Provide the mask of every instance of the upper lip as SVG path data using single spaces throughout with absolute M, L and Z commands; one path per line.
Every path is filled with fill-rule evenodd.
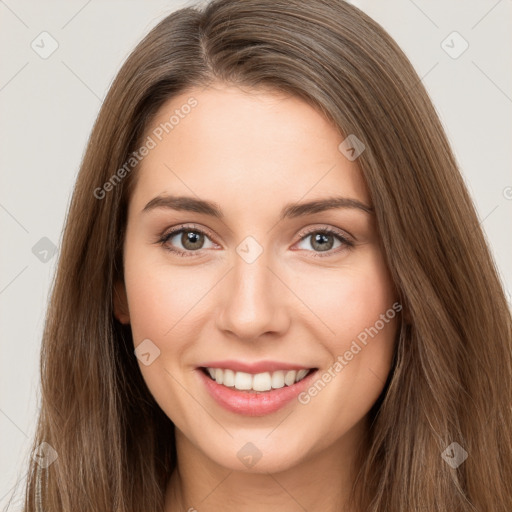
M 265 361 L 247 362 L 232 360 L 223 360 L 221 361 L 211 361 L 203 363 L 198 367 L 204 367 L 226 369 L 254 374 L 268 372 L 272 372 L 280 370 L 293 370 L 310 369 L 313 367 L 299 364 L 288 363 L 276 361 Z

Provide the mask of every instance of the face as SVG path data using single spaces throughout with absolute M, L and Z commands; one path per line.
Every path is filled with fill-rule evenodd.
M 367 413 L 381 392 L 390 369 L 396 332 L 398 311 L 394 289 L 383 255 L 369 195 L 357 164 L 337 149 L 344 138 L 318 111 L 296 97 L 265 91 L 246 91 L 219 84 L 200 90 L 195 88 L 165 103 L 145 135 L 150 149 L 142 161 L 130 201 L 124 249 L 124 283 L 117 283 L 116 316 L 121 322 L 130 323 L 142 375 L 158 404 L 175 424 L 177 435 L 210 462 L 235 470 L 273 472 L 291 468 L 320 453 L 341 447 L 361 433 Z

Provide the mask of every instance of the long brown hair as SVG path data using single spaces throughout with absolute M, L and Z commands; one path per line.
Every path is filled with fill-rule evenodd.
M 173 424 L 158 406 L 143 381 L 133 350 L 131 331 L 113 318 L 113 283 L 122 277 L 122 249 L 128 201 L 137 169 L 125 168 L 122 178 L 111 181 L 141 143 L 149 122 L 163 103 L 176 94 L 219 81 L 257 89 L 264 87 L 291 93 L 317 107 L 344 135 L 355 134 L 367 148 L 357 160 L 371 194 L 385 256 L 404 309 L 393 364 L 386 388 L 372 411 L 367 446 L 353 491 L 360 510 L 375 512 L 451 511 L 512 511 L 512 352 L 510 312 L 474 208 L 436 112 L 416 72 L 400 48 L 379 25 L 358 9 L 340 0 L 218 0 L 203 7 L 181 9 L 162 20 L 132 52 L 113 83 L 92 132 L 74 190 L 46 321 L 41 354 L 41 406 L 33 452 L 45 441 L 59 456 L 47 469 L 30 460 L 24 511 L 36 511 L 38 502 L 44 510 L 142 512 L 162 510 L 166 483 L 176 464 Z M 441 454 L 455 448 L 467 452 L 467 460 L 454 468 Z

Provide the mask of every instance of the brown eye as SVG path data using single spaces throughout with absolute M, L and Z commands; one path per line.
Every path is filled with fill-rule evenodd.
M 180 240 L 184 248 L 188 250 L 196 250 L 201 249 L 205 239 L 205 236 L 201 233 L 193 231 L 183 231 L 181 235 L 181 239 Z
M 208 235 L 201 230 L 196 228 L 192 229 L 192 228 L 181 227 L 165 234 L 160 240 L 160 243 L 168 250 L 184 256 L 187 255 L 192 255 L 192 253 L 202 251 L 200 250 L 214 247 L 215 245 L 210 239 Z

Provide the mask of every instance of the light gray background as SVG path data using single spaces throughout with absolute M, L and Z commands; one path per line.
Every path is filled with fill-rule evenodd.
M 39 351 L 47 298 L 58 255 L 44 262 L 31 249 L 44 236 L 58 247 L 71 191 L 92 125 L 111 82 L 124 60 L 140 39 L 160 20 L 171 11 L 194 2 L 125 0 L 54 1 L 0 0 L 0 139 L 2 143 L 0 154 L 0 225 L 2 236 L 0 260 L 0 327 L 1 331 L 0 392 L 0 509 L 4 509 L 16 480 L 23 481 L 30 442 L 34 433 L 39 393 Z M 512 127 L 510 121 L 512 106 L 512 0 L 494 0 L 354 0 L 353 2 L 377 21 L 392 35 L 411 60 L 433 100 L 453 147 L 495 257 L 507 294 L 512 284 L 512 177 L 510 171 L 512 159 Z M 455 30 L 469 43 L 468 49 L 454 60 L 440 45 Z M 58 43 L 58 49 L 45 60 L 31 48 L 32 41 L 42 46 L 39 35 L 46 30 Z M 444 44 L 457 51 L 461 42 L 451 36 Z

